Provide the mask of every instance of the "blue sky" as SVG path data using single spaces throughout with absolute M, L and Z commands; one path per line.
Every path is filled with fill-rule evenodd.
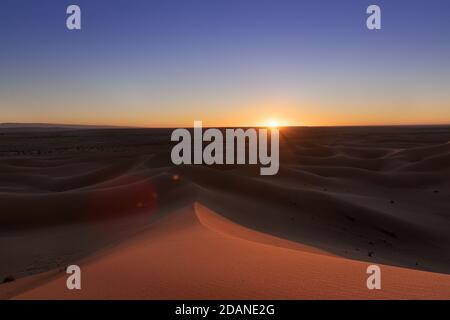
M 293 125 L 450 123 L 450 0 L 393 0 L 387 1 L 333 0 L 114 0 L 65 1 L 61 0 L 2 0 L 0 12 L 0 122 L 46 122 L 159 126 L 182 126 L 198 119 L 212 125 L 252 125 L 275 119 L 280 122 Z M 82 31 L 70 31 L 65 28 L 66 9 L 69 4 L 78 4 L 82 11 Z M 382 30 L 371 31 L 366 28 L 366 7 L 377 3 L 382 9 Z

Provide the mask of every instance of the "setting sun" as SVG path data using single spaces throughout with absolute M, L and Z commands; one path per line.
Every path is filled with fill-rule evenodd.
M 270 121 L 268 124 L 269 127 L 272 128 L 277 128 L 278 126 L 278 122 L 274 121 Z

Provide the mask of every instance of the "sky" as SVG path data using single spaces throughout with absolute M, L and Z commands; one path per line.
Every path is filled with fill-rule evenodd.
M 450 124 L 450 1 L 442 0 L 178 0 L 1 0 L 0 8 L 0 122 L 27 122 L 162 127 L 192 126 L 195 119 L 209 126 L 234 126 L 263 125 L 273 120 L 282 125 L 311 125 Z M 81 7 L 82 30 L 66 29 L 66 7 L 75 3 Z M 372 3 L 381 7 L 382 30 L 368 30 L 366 26 L 366 9 Z

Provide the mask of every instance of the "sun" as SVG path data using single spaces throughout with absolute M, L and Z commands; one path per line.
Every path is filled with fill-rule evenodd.
M 268 123 L 268 127 L 273 128 L 277 128 L 279 125 L 277 121 L 269 121 Z

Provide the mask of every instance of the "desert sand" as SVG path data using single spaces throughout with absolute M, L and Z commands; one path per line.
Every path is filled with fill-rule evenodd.
M 170 162 L 170 129 L 76 129 L 70 128 L 0 129 L 0 280 L 11 275 L 16 281 L 0 284 L 0 299 L 351 299 L 450 299 L 450 126 L 445 126 L 415 127 L 282 128 L 280 134 L 280 172 L 274 177 L 261 177 L 257 166 L 173 166 Z M 82 291 L 67 291 L 64 267 L 74 262 L 82 267 Z M 382 290 L 366 289 L 366 268 L 371 264 L 380 265 L 382 272 Z

